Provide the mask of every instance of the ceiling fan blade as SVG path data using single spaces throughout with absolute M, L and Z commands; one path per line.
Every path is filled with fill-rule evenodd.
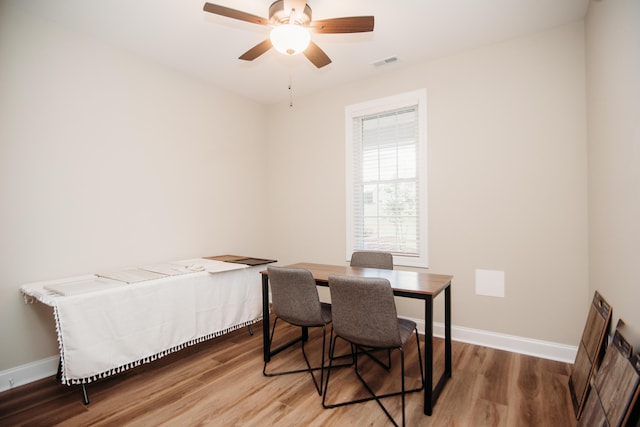
M 370 32 L 374 30 L 374 16 L 359 16 L 355 17 L 345 17 L 314 21 L 310 25 L 312 30 L 317 33 L 347 33 Z
M 331 63 L 332 61 L 320 47 L 312 41 L 310 41 L 309 46 L 302 52 L 317 68 L 321 68 Z
M 271 40 L 268 38 L 263 41 L 250 49 L 239 57 L 239 59 L 251 61 L 255 59 L 269 50 L 272 46 Z
M 205 3 L 203 9 L 204 11 L 215 14 L 239 20 L 261 25 L 269 25 L 269 20 L 266 18 L 259 17 L 251 14 L 226 7 L 210 3 Z

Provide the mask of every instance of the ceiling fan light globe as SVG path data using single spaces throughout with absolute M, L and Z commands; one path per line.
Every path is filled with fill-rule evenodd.
M 300 25 L 288 24 L 283 24 L 277 26 L 271 30 L 270 39 L 274 48 L 281 53 L 288 55 L 295 55 L 303 52 L 308 46 L 310 42 L 310 34 L 308 30 Z

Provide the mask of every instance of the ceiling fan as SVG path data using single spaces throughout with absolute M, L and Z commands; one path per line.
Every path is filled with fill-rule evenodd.
M 312 10 L 304 0 L 276 0 L 269 8 L 269 18 L 264 18 L 223 6 L 205 2 L 203 10 L 207 12 L 251 23 L 273 27 L 269 37 L 250 49 L 238 58 L 243 60 L 252 61 L 273 47 L 282 53 L 290 55 L 302 53 L 318 68 L 324 67 L 332 62 L 325 52 L 316 44 L 310 40 L 310 32 L 321 34 L 356 33 L 373 31 L 374 25 L 374 16 L 343 17 L 312 21 Z

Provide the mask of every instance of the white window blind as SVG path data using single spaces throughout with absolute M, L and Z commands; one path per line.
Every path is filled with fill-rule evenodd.
M 424 97 L 412 93 L 390 98 L 347 108 L 347 181 L 348 237 L 347 260 L 354 250 L 379 250 L 392 252 L 397 265 L 427 266 L 426 257 L 426 150 L 424 121 Z

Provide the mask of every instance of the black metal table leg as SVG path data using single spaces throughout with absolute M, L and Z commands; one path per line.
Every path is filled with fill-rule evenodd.
M 441 376 L 437 381 L 434 389 L 432 376 L 433 374 L 433 329 L 432 325 L 433 321 L 433 297 L 428 297 L 425 301 L 425 383 L 424 410 L 425 415 L 432 415 L 433 404 L 434 405 L 447 382 L 452 375 L 451 322 L 451 289 L 449 284 L 444 290 L 445 297 L 444 306 L 445 310 L 444 317 L 445 322 L 444 329 L 445 334 L 444 345 L 444 370 Z
M 451 330 L 451 286 L 447 286 L 445 289 L 445 350 L 445 372 L 449 379 L 452 375 L 452 363 Z
M 264 362 L 270 362 L 269 339 L 269 328 L 270 322 L 269 309 L 268 286 L 268 274 L 262 274 L 262 288 L 263 322 L 263 354 Z
M 81 389 L 83 401 L 83 405 L 87 405 L 91 402 L 90 401 L 88 397 L 88 393 L 85 384 L 81 384 Z M 56 375 L 56 381 L 57 381 L 61 383 L 62 381 L 62 359 L 60 358 Z
M 88 393 L 85 384 L 81 384 L 81 388 L 83 397 L 83 401 L 84 405 L 88 405 L 90 402 L 88 397 Z
M 433 298 L 429 295 L 425 300 L 425 348 L 424 357 L 425 369 L 424 414 L 430 416 L 432 412 L 433 382 Z

